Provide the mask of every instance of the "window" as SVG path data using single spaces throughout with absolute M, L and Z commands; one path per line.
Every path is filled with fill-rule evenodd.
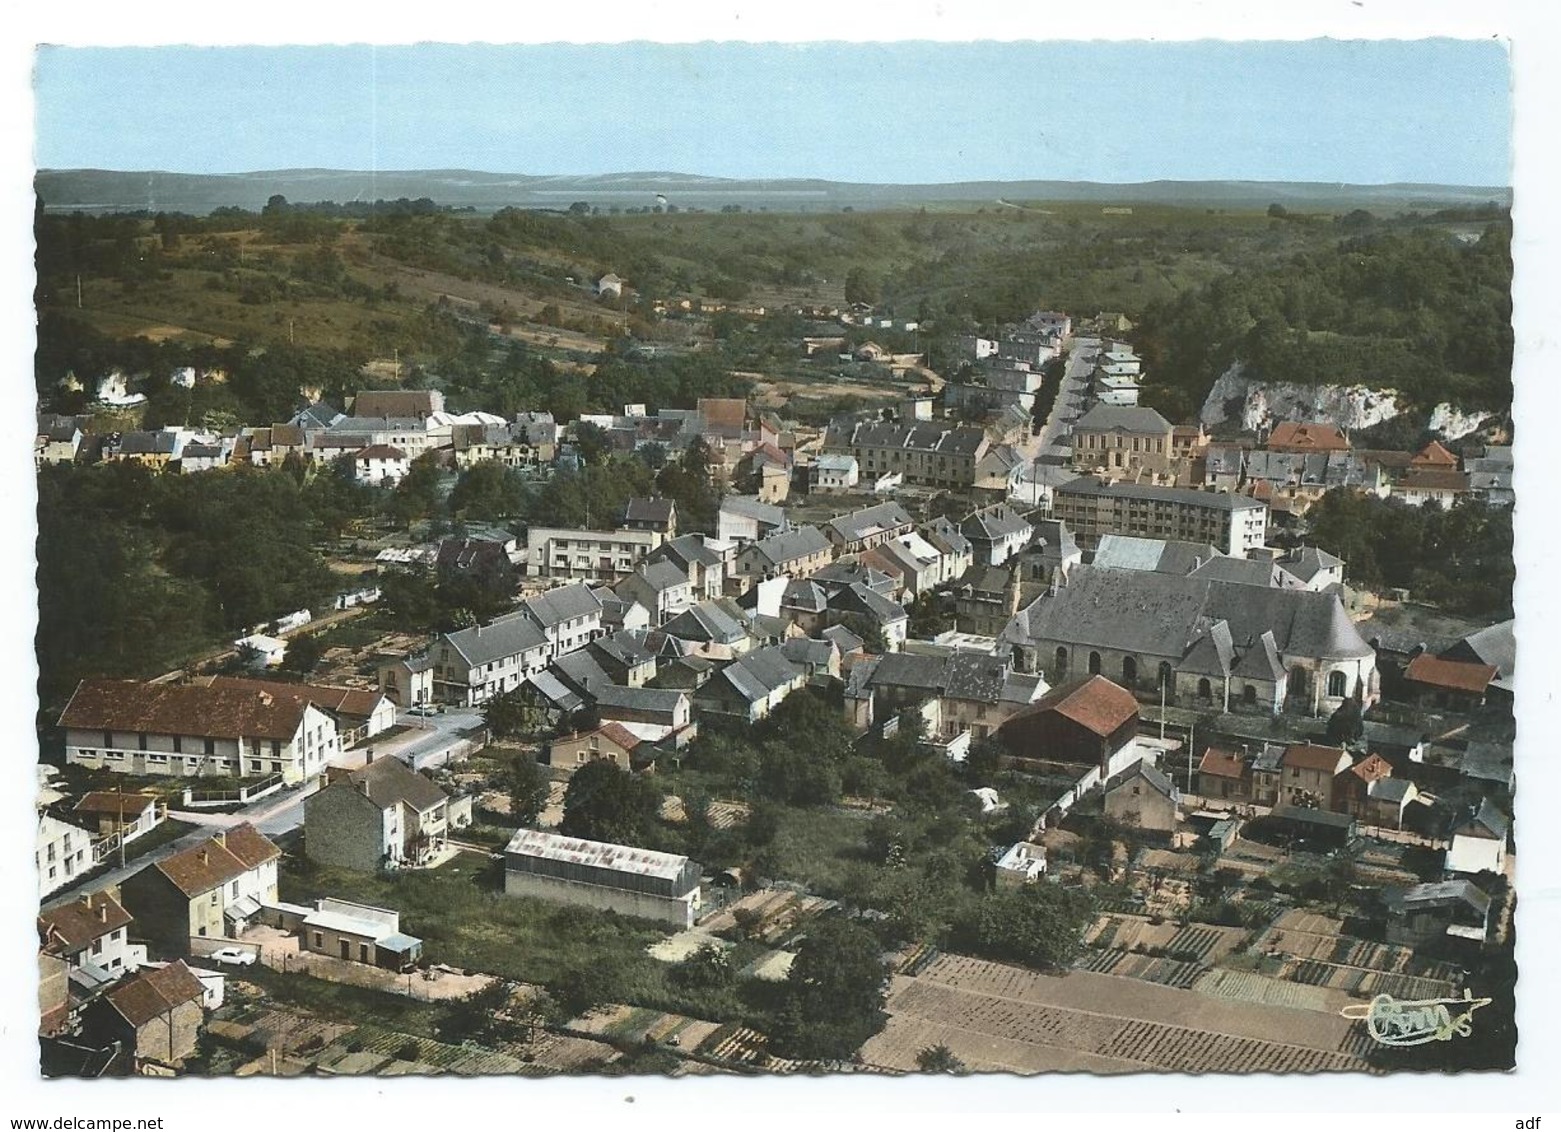
M 271 740 L 271 753 L 273 757 L 278 757 L 281 753 L 281 742 L 278 740 Z
M 260 773 L 262 764 L 259 760 L 250 760 L 249 765 L 249 769 L 251 773 Z
M 359 960 L 365 964 L 370 962 L 370 949 L 368 944 L 364 943 L 359 943 Z
M 1329 697 L 1344 697 L 1347 693 L 1347 676 L 1345 672 L 1336 670 L 1329 674 L 1327 686 Z
M 215 906 L 218 904 L 220 896 L 220 891 L 214 890 L 211 894 L 209 902 L 211 906 Z
M 317 948 L 323 947 L 323 934 L 319 931 L 315 931 L 313 936 L 314 940 L 314 946 Z

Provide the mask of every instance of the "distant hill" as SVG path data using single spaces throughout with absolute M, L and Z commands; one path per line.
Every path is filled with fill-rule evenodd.
M 276 193 L 296 202 L 430 198 L 442 205 L 489 211 L 508 206 L 563 209 L 574 201 L 632 207 L 655 204 L 658 195 L 681 207 L 710 210 L 729 205 L 786 210 L 888 209 L 942 202 L 1009 203 L 1056 201 L 1247 208 L 1279 203 L 1291 208 L 1397 209 L 1511 202 L 1511 188 L 1415 184 L 1363 185 L 1293 182 L 1213 181 L 1156 181 L 1126 184 L 1065 181 L 992 181 L 913 185 L 873 185 L 808 179 L 738 180 L 668 172 L 628 172 L 598 175 L 524 175 L 461 170 L 361 171 L 298 169 L 219 175 L 80 169 L 39 171 L 34 183 L 48 210 L 119 211 L 144 210 L 203 214 L 224 206 L 258 210 Z

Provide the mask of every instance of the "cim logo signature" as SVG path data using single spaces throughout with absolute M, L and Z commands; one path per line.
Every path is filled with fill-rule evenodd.
M 1341 1016 L 1354 1020 L 1363 1019 L 1372 1038 L 1380 1044 L 1391 1046 L 1413 1046 L 1436 1041 L 1448 1041 L 1455 1037 L 1469 1037 L 1472 1031 L 1472 1016 L 1478 1009 L 1490 1004 L 1491 998 L 1474 998 L 1466 989 L 1462 998 L 1400 1001 L 1387 994 L 1378 995 L 1366 1004 L 1351 1004 L 1340 1011 Z

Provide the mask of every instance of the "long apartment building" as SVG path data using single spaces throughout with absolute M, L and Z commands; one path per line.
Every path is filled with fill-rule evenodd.
M 1052 517 L 1065 523 L 1083 547 L 1092 549 L 1106 533 L 1211 544 L 1223 554 L 1240 557 L 1265 544 L 1268 507 L 1259 500 L 1230 493 L 1104 480 L 1090 475 L 1055 487 Z
M 262 777 L 278 773 L 291 785 L 318 774 L 341 746 L 335 717 L 316 703 L 306 686 L 218 678 L 187 684 L 144 683 L 136 681 L 94 678 L 81 681 L 61 716 L 67 763 L 137 775 Z
M 927 422 L 907 424 L 864 422 L 842 430 L 831 428 L 824 444 L 824 451 L 849 453 L 857 459 L 862 479 L 871 480 L 887 474 L 900 473 L 907 483 L 946 487 L 970 487 L 975 483 L 977 464 L 991 445 L 983 429 L 966 426 L 950 426 Z
M 636 563 L 665 541 L 666 535 L 654 530 L 618 529 L 609 530 L 546 528 L 533 527 L 527 533 L 524 567 L 527 576 L 594 580 L 612 584 L 632 573 Z

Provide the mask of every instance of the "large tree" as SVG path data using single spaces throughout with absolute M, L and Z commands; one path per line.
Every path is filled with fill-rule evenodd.
M 547 803 L 550 791 L 550 780 L 538 762 L 527 755 L 518 755 L 512 760 L 508 770 L 508 794 L 512 818 L 522 827 L 534 826 Z
M 883 1010 L 888 972 L 883 963 L 877 938 L 867 929 L 840 916 L 815 919 L 798 950 L 782 991 L 782 1006 L 773 1034 L 780 1051 L 791 1057 L 825 1060 L 848 1060 L 863 1043 L 882 1028 L 887 1020 Z
M 622 769 L 609 760 L 593 760 L 576 770 L 567 787 L 560 831 L 566 835 L 591 840 L 630 845 L 642 845 L 652 837 L 659 812 L 660 794 L 649 781 Z

